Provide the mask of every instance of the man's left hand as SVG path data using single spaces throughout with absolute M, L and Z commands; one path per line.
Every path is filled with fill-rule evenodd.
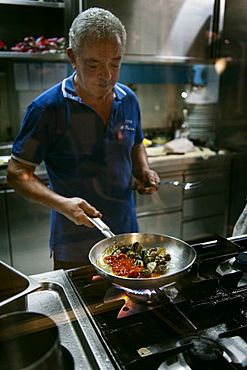
M 136 179 L 134 185 L 134 189 L 135 189 L 141 194 L 147 194 L 149 195 L 157 191 L 159 187 L 158 183 L 160 180 L 159 176 L 158 175 L 155 171 L 151 170 L 148 170 L 143 173 L 142 180 Z

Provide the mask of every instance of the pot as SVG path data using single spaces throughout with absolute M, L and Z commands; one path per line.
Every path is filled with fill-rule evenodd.
M 45 315 L 37 313 L 20 311 L 0 316 L 0 366 L 1 370 L 11 370 L 15 369 L 30 370 L 45 370 L 49 369 L 70 370 L 74 369 L 73 359 L 69 358 L 64 347 L 60 345 L 59 333 L 58 328 L 52 319 Z
M 196 258 L 196 252 L 193 247 L 181 240 L 170 236 L 159 234 L 137 233 L 133 233 L 114 235 L 110 230 L 108 226 L 103 223 L 100 219 L 94 218 L 88 218 L 108 238 L 95 244 L 91 249 L 89 253 L 89 260 L 99 274 L 105 279 L 115 285 L 130 289 L 137 290 L 154 289 L 176 283 L 179 280 L 186 274 L 193 264 Z M 112 274 L 105 271 L 97 265 L 97 259 L 107 248 L 112 246 L 117 243 L 132 244 L 137 241 L 142 244 L 144 248 L 159 247 L 165 247 L 167 251 L 171 256 L 171 260 L 169 263 L 169 270 L 159 277 L 149 278 L 128 278 Z

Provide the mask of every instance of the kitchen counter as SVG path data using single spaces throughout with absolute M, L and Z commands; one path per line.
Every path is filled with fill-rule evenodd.
M 205 159 L 209 158 L 209 157 L 217 155 L 216 151 L 214 151 L 209 148 L 203 147 L 199 147 L 195 146 L 194 151 L 192 151 L 185 153 L 177 154 L 179 153 L 168 153 L 164 151 L 164 147 L 162 146 L 158 146 L 154 147 L 147 147 L 146 150 L 149 158 L 154 157 L 161 157 L 165 159 L 175 159 L 180 156 L 182 156 L 185 158 L 190 158 L 201 157 Z
M 40 289 L 27 295 L 27 310 L 31 312 L 41 313 L 50 317 L 55 322 L 58 327 L 61 345 L 68 351 L 73 358 L 74 362 L 74 370 L 95 370 L 99 369 L 104 370 L 112 370 L 116 369 L 110 360 L 85 310 L 74 291 L 63 269 L 30 276 L 41 285 Z
M 146 148 L 148 156 L 149 162 L 151 168 L 157 170 L 157 168 L 162 167 L 162 171 L 170 170 L 172 169 L 178 171 L 182 170 L 186 167 L 191 167 L 193 168 L 198 166 L 201 167 L 203 163 L 207 164 L 207 162 L 214 163 L 221 161 L 229 160 L 229 156 L 234 154 L 224 150 L 217 152 L 212 150 L 208 148 L 196 147 L 194 151 L 186 153 L 178 154 L 167 153 L 163 151 L 163 147 L 150 147 Z

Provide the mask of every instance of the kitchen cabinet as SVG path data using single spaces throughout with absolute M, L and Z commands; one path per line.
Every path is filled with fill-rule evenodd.
M 139 226 L 141 232 L 145 232 L 165 234 L 180 238 L 189 242 L 196 242 L 200 240 L 210 240 L 218 234 L 226 235 L 229 233 L 228 226 L 229 200 L 230 188 L 231 156 L 223 156 L 219 155 L 207 159 L 197 158 L 186 161 L 175 161 L 163 160 L 163 167 L 160 161 L 151 163 L 151 167 L 159 173 L 161 180 L 168 181 L 176 180 L 184 182 L 194 182 L 204 179 L 202 187 L 189 190 L 184 190 L 180 187 L 168 185 L 164 186 L 161 185 L 158 191 L 150 196 L 142 196 L 136 193 L 136 203 Z
M 226 235 L 227 231 L 228 210 L 229 204 L 230 176 L 230 172 L 231 168 L 230 163 L 220 163 L 209 166 L 204 165 L 197 171 L 186 170 L 184 173 L 184 180 L 187 182 L 197 181 L 199 179 L 204 179 L 203 186 L 193 190 L 192 192 L 185 192 L 183 200 L 183 239 L 188 240 L 213 238 L 211 237 L 219 233 Z
M 0 0 L 0 39 L 8 48 L 8 50 L 18 42 L 22 41 L 24 37 L 31 36 L 35 37 L 44 36 L 45 38 L 59 36 L 59 37 L 64 36 L 65 29 L 64 28 L 64 10 L 65 4 L 62 2 L 53 2 L 43 1 L 45 2 L 26 0 L 22 1 L 14 0 Z M 3 56 L 5 52 L 1 52 L 0 55 Z
M 8 184 L 6 178 L 6 167 L 1 165 L 0 172 L 0 259 L 20 271 L 28 275 L 36 273 L 49 271 L 53 269 L 53 261 L 50 257 L 49 243 L 50 231 L 50 210 L 43 206 L 31 202 L 25 199 L 11 189 Z M 37 169 L 38 177 L 47 185 L 48 183 L 47 175 L 43 162 Z
M 6 209 L 8 216 L 10 243 L 12 255 L 12 266 L 18 270 L 28 275 L 41 272 L 49 271 L 53 269 L 53 263 L 49 251 L 49 235 L 50 231 L 49 224 L 49 209 L 43 206 L 29 202 L 12 190 L 7 189 L 6 192 Z
M 158 192 L 151 195 L 141 195 L 136 192 L 135 196 L 139 226 L 141 232 L 155 233 L 162 234 L 171 235 L 175 237 L 181 238 L 181 234 L 182 230 L 181 226 L 182 222 L 182 188 L 168 185 L 163 186 L 161 185 Z M 175 179 L 182 182 L 182 174 L 176 171 L 170 172 L 166 174 L 162 174 L 162 168 L 159 172 L 159 174 L 161 181 L 171 181 Z
M 2 51 L 0 54 L 0 99 L 2 104 L 0 104 L 0 118 L 1 122 L 0 135 L 0 141 L 3 142 L 13 141 L 19 130 L 24 112 L 23 105 L 27 106 L 36 96 L 43 92 L 42 88 L 44 84 L 40 83 L 40 89 L 37 88 L 39 78 L 43 81 L 49 70 L 49 63 L 57 64 L 68 63 L 68 59 L 65 53 L 52 54 L 28 53 Z M 0 0 L 0 40 L 6 45 L 8 50 L 19 42 L 23 41 L 25 37 L 32 37 L 37 38 L 43 35 L 45 39 L 53 37 L 63 37 L 67 31 L 67 26 L 65 26 L 65 2 L 61 2 L 17 0 Z M 18 73 L 19 81 L 18 88 L 15 77 L 16 65 L 23 68 Z M 53 81 L 56 70 L 55 66 L 55 71 L 52 76 L 51 81 Z M 35 78 L 31 73 L 36 71 Z M 29 86 L 26 80 L 30 81 Z M 64 78 L 62 74 L 60 80 Z M 20 88 L 24 91 L 19 92 Z

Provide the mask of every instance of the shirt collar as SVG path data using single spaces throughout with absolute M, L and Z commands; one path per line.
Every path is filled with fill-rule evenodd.
M 64 98 L 67 98 L 79 101 L 81 101 L 81 100 L 77 94 L 76 89 L 75 91 L 73 80 L 75 73 L 75 71 L 72 75 L 67 78 L 65 78 L 62 82 L 62 93 Z
M 116 98 L 118 100 L 122 100 L 127 94 L 121 87 L 119 84 L 120 83 L 116 83 L 114 87 L 113 88 L 114 94 L 114 98 Z

